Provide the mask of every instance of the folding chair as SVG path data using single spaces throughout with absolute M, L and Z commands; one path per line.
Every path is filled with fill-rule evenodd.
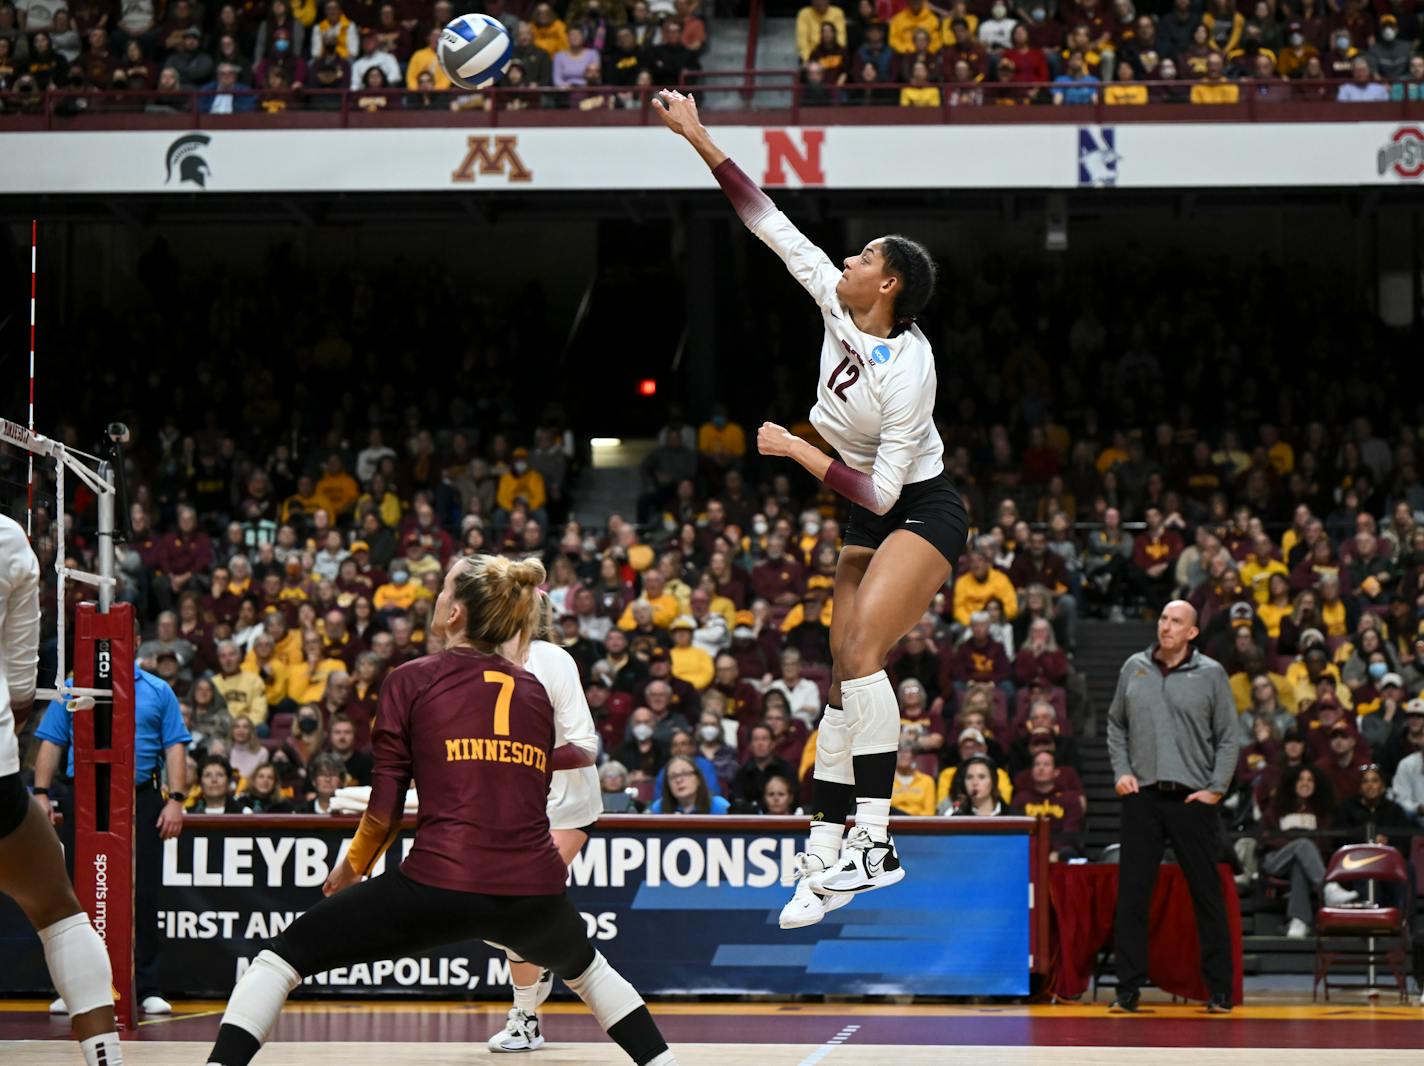
M 1365 983 L 1334 983 L 1336 988 L 1374 988 L 1374 967 L 1381 962 L 1391 970 L 1402 1002 L 1408 999 L 1406 967 L 1412 951 L 1410 922 L 1414 904 L 1409 876 L 1403 855 L 1396 848 L 1375 844 L 1343 846 L 1331 856 L 1324 883 L 1365 882 L 1367 900 L 1340 907 L 1321 906 L 1316 913 L 1316 959 L 1313 999 L 1323 985 L 1327 1002 L 1330 989 L 1329 970 L 1334 963 L 1345 962 L 1368 966 Z M 1379 885 L 1397 885 L 1398 902 L 1387 906 L 1376 901 Z M 1328 948 L 1329 938 L 1365 939 L 1365 949 L 1350 947 Z M 1384 946 L 1376 946 L 1376 939 L 1384 939 Z

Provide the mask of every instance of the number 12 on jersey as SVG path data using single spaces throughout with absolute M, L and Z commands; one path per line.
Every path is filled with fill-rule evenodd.
M 827 386 L 842 402 L 847 402 L 845 394 L 847 390 L 857 382 L 860 375 L 860 368 L 852 362 L 851 358 L 847 355 L 838 365 L 828 379 Z M 842 373 L 848 371 L 847 377 L 840 384 L 836 384 Z

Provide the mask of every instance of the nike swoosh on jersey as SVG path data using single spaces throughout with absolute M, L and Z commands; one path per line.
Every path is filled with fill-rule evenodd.
M 922 520 L 907 519 L 903 524 L 925 524 Z
M 1343 868 L 1348 871 L 1354 871 L 1373 864 L 1386 857 L 1382 854 L 1376 854 L 1371 856 L 1357 859 L 1353 856 L 1347 856 L 1343 859 L 1341 864 Z

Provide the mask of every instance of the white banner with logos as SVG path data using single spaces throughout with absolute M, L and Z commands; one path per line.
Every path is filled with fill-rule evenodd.
M 718 143 L 763 186 L 843 189 L 1025 189 L 1093 187 L 1156 188 L 1424 185 L 1424 123 L 1238 123 L 1182 122 L 1097 126 L 1005 124 L 936 126 L 716 127 Z M 0 134 L 0 191 L 7 193 L 154 193 L 337 191 L 695 190 L 715 187 L 706 169 L 686 143 L 659 127 L 419 128 L 304 130 L 217 129 L 189 132 L 53 132 Z

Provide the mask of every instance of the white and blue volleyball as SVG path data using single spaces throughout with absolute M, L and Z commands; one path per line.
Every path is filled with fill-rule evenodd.
M 513 42 L 507 29 L 498 19 L 482 13 L 460 15 L 442 30 L 438 46 L 438 58 L 445 73 L 455 85 L 471 90 L 487 88 L 503 76 L 512 58 Z

